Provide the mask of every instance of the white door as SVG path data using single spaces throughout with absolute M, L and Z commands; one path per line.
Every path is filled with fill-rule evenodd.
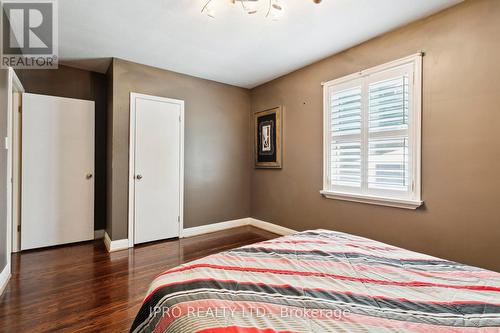
M 144 95 L 131 94 L 131 107 L 131 130 L 135 122 L 135 133 L 130 138 L 135 139 L 131 143 L 133 151 L 133 177 L 134 187 L 133 200 L 134 210 L 133 219 L 135 244 L 180 236 L 179 235 L 179 227 L 181 216 L 182 189 L 181 180 L 181 160 L 182 150 L 181 146 L 183 101 L 174 100 Z
M 23 94 L 22 105 L 22 146 L 21 235 L 21 246 L 22 250 L 82 241 L 93 239 L 94 215 L 94 102 L 74 99 L 32 94 Z

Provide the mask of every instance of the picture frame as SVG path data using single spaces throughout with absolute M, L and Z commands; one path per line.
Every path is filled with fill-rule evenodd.
M 259 168 L 282 169 L 282 107 L 280 106 L 274 108 L 254 113 L 255 123 L 255 140 L 254 144 L 255 158 L 255 168 Z

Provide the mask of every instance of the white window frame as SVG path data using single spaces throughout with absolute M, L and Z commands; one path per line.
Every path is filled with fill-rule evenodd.
M 323 83 L 323 96 L 324 100 L 323 113 L 324 128 L 323 133 L 324 140 L 323 147 L 323 190 L 319 192 L 327 198 L 409 209 L 415 209 L 423 204 L 421 197 L 421 128 L 422 106 L 422 52 L 410 56 L 330 81 Z M 408 125 L 408 141 L 410 163 L 409 168 L 409 174 L 410 187 L 408 192 L 403 192 L 399 194 L 395 191 L 380 191 L 368 190 L 363 172 L 367 167 L 362 167 L 362 185 L 360 189 L 352 190 L 332 186 L 330 180 L 330 146 L 332 134 L 330 124 L 330 95 L 333 88 L 339 90 L 362 85 L 362 98 L 363 102 L 362 115 L 361 134 L 356 136 L 363 138 L 362 142 L 368 143 L 366 136 L 370 135 L 368 127 L 368 100 L 368 84 L 373 81 L 383 80 L 389 70 L 391 74 L 399 70 L 409 71 L 412 90 L 410 101 L 410 107 Z M 367 147 L 362 147 L 362 165 L 367 164 Z M 388 132 L 384 132 L 382 137 L 386 136 Z

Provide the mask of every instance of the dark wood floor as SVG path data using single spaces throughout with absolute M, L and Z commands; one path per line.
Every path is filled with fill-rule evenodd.
M 4 293 L 0 299 L 0 332 L 127 332 L 144 297 L 149 285 L 157 274 L 183 263 L 225 250 L 277 237 L 277 235 L 248 226 L 179 240 L 164 241 L 137 246 L 132 249 L 108 254 L 101 240 L 74 245 L 27 252 L 13 255 L 13 275 Z

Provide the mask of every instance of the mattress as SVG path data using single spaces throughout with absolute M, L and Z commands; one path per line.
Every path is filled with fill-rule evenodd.
M 190 262 L 162 273 L 153 281 L 131 328 L 131 332 L 196 332 L 201 333 L 234 332 L 250 333 L 261 332 L 500 332 L 500 274 L 490 271 L 402 249 L 372 240 L 344 233 L 324 230 L 312 230 L 223 252 Z

